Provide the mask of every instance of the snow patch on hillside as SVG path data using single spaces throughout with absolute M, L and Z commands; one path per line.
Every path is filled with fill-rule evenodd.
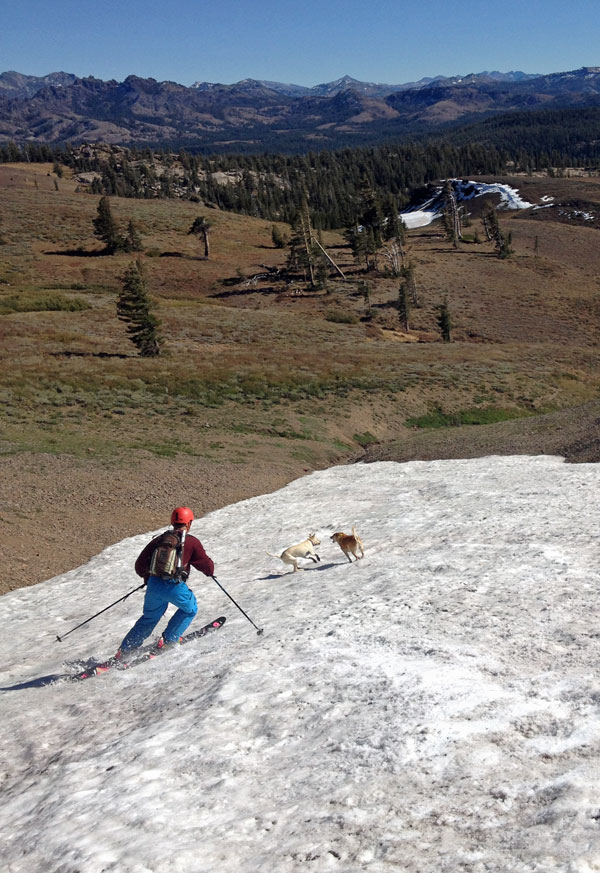
M 523 209 L 530 208 L 533 204 L 526 201 L 519 195 L 518 189 L 502 183 L 485 183 L 453 178 L 451 182 L 457 199 L 459 203 L 490 194 L 500 194 L 501 208 L 510 209 Z M 408 229 L 426 226 L 443 215 L 443 188 L 440 184 L 435 190 L 435 193 L 426 201 L 422 204 L 404 211 L 400 213 L 400 218 Z
M 228 506 L 195 522 L 193 528 L 216 563 L 217 578 L 266 632 L 261 638 L 213 582 L 193 571 L 190 583 L 199 599 L 198 625 L 223 613 L 229 619 L 221 631 L 128 671 L 108 673 L 85 682 L 35 686 L 44 675 L 67 671 L 73 659 L 110 656 L 141 609 L 138 593 L 58 644 L 54 638 L 137 585 L 132 563 L 151 534 L 132 537 L 110 547 L 81 568 L 0 598 L 0 647 L 3 869 L 12 873 L 258 873 L 326 873 L 485 873 L 591 873 L 600 869 L 600 678 L 599 585 L 600 465 L 567 465 L 555 457 L 490 457 L 482 459 L 342 466 L 309 475 L 276 492 Z M 321 562 L 295 574 L 271 556 L 317 529 Z M 329 536 L 355 525 L 365 544 L 365 558 L 350 565 Z

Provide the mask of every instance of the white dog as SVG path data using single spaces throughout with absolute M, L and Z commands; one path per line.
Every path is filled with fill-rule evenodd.
M 320 558 L 316 552 L 314 547 L 320 545 L 320 540 L 317 538 L 315 533 L 311 533 L 306 540 L 287 548 L 279 555 L 277 555 L 267 552 L 267 555 L 280 558 L 284 563 L 293 565 L 293 572 L 303 569 L 298 566 L 297 558 L 309 558 L 315 563 L 320 561 Z

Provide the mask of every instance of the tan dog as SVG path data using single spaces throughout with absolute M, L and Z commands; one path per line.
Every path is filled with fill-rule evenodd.
M 362 541 L 356 532 L 353 525 L 351 534 L 349 535 L 342 532 L 336 532 L 329 538 L 338 544 L 351 563 L 350 553 L 353 554 L 356 560 L 364 557 L 364 550 Z M 357 553 L 360 549 L 360 555 Z
M 284 563 L 293 565 L 293 573 L 304 568 L 298 567 L 297 559 L 302 558 L 309 558 L 315 563 L 320 561 L 320 557 L 316 553 L 314 547 L 320 545 L 320 540 L 317 538 L 315 533 L 311 533 L 306 540 L 298 544 L 291 546 L 286 549 L 279 555 L 277 555 L 267 552 L 267 555 L 280 558 Z

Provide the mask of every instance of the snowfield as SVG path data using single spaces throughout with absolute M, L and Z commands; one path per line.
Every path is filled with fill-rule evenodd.
M 198 520 L 192 529 L 215 560 L 217 578 L 264 631 L 261 637 L 212 581 L 193 571 L 190 582 L 201 604 L 194 628 L 223 613 L 229 619 L 220 631 L 127 671 L 113 671 L 81 683 L 42 684 L 44 676 L 67 673 L 70 661 L 111 655 L 140 611 L 139 592 L 59 643 L 55 637 L 139 584 L 131 565 L 151 534 L 130 538 L 111 547 L 77 570 L 0 598 L 1 701 L 3 870 L 12 873 L 296 873 L 302 871 L 353 873 L 597 873 L 600 869 L 600 702 L 598 602 L 599 466 L 542 456 L 344 466 L 305 476 L 279 491 L 232 505 Z M 321 561 L 296 574 L 264 552 L 281 550 L 317 529 Z M 328 536 L 355 525 L 365 544 L 365 558 L 351 565 Z
M 458 204 L 474 198 L 489 194 L 499 194 L 501 200 L 500 207 L 507 209 L 522 209 L 529 208 L 533 205 L 520 197 L 518 190 L 508 185 L 500 183 L 484 183 L 460 179 L 451 179 L 452 184 Z M 409 229 L 427 226 L 434 220 L 442 216 L 444 207 L 442 194 L 443 188 L 439 185 L 434 195 L 418 207 L 401 212 L 400 217 L 405 225 Z

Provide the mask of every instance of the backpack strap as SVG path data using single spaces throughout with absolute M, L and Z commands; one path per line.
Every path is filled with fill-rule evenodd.
M 177 550 L 177 558 L 176 577 L 177 581 L 186 581 L 189 574 L 183 569 L 183 555 L 187 531 L 183 527 L 180 537 L 180 544 Z

